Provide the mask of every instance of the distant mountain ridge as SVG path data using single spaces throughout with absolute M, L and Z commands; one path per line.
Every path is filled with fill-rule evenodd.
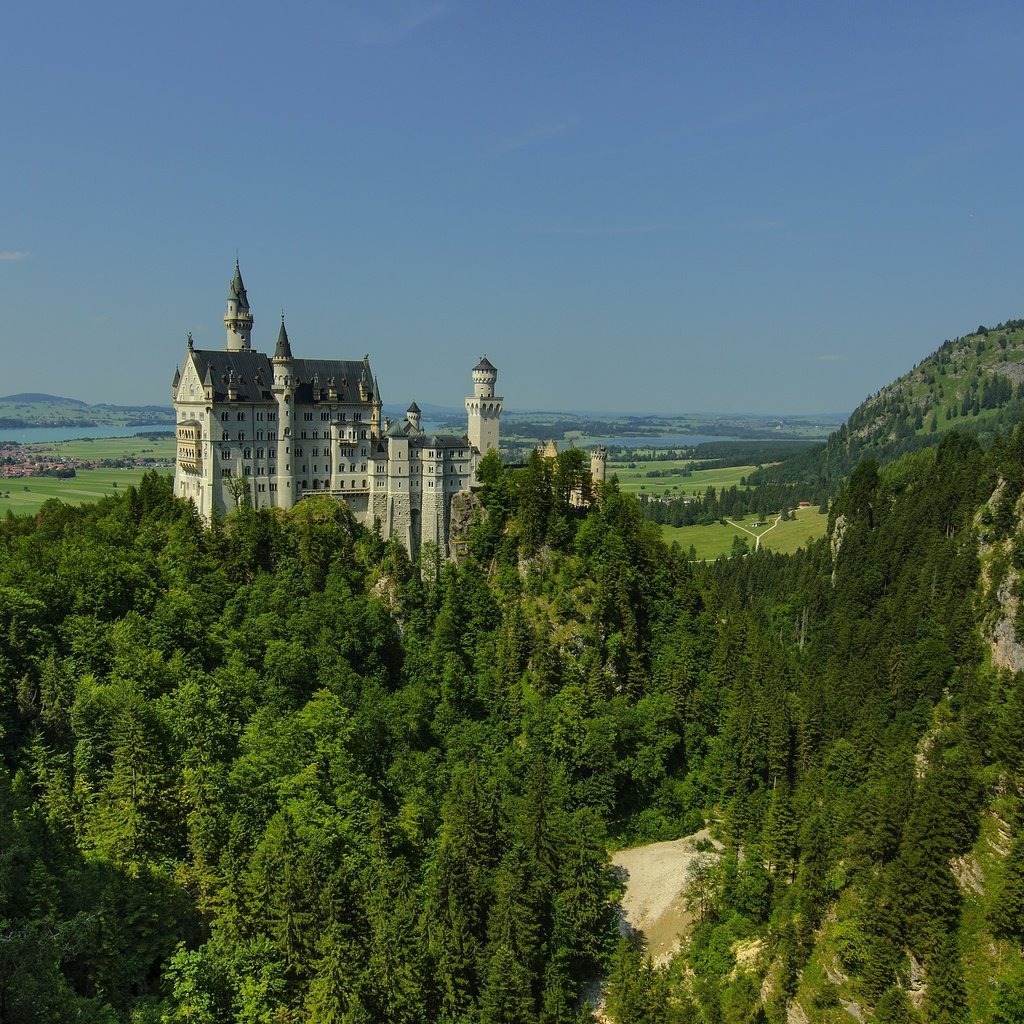
M 997 434 L 1008 435 L 1024 414 L 1024 320 L 1016 319 L 990 327 L 980 326 L 972 333 L 945 342 L 913 368 L 863 401 L 844 424 L 821 446 L 751 475 L 751 482 L 812 482 L 836 489 L 862 458 L 873 458 L 883 465 L 907 452 L 936 445 L 947 431 L 954 429 L 977 436 L 982 443 L 989 443 Z
M 68 405 L 86 406 L 89 404 L 81 400 L 39 393 L 20 393 L 7 396 L 0 396 L 0 403 L 8 402 L 26 404 L 41 403 Z
M 174 415 L 172 407 L 155 405 L 121 406 L 104 403 L 93 405 L 77 399 L 38 393 L 19 393 L 0 398 L 0 429 L 21 429 L 35 427 L 77 427 L 136 426 L 152 424 L 174 424 Z

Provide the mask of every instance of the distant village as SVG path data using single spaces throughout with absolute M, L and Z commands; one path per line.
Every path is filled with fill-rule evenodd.
M 0 478 L 56 477 L 61 478 L 75 477 L 77 470 L 109 468 L 170 468 L 173 464 L 169 459 L 146 455 L 144 451 L 134 457 L 111 459 L 93 459 L 75 458 L 50 454 L 47 445 L 26 443 L 0 442 Z

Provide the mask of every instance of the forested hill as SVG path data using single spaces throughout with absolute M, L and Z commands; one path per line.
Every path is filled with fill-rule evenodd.
M 791 557 L 759 552 L 693 568 L 612 484 L 585 510 L 570 499 L 589 485 L 577 450 L 509 471 L 492 452 L 482 465 L 480 503 L 463 562 L 442 565 L 428 546 L 415 566 L 326 497 L 306 500 L 289 512 L 243 509 L 207 530 L 156 474 L 126 493 L 75 509 L 51 501 L 37 515 L 0 522 L 0 1018 L 4 1021 L 257 1022 L 576 1024 L 590 1020 L 597 981 L 605 979 L 605 1018 L 619 1024 L 878 1020 L 1008 1024 L 1024 1005 L 1024 676 L 992 667 L 986 637 L 998 632 L 1012 649 L 1023 556 L 1024 439 L 982 450 L 972 437 L 950 432 L 938 446 L 882 467 L 863 462 L 833 505 L 831 538 Z M 707 821 L 724 848 L 698 861 L 685 897 L 695 925 L 678 958 L 664 969 L 645 962 L 640 941 L 619 936 L 620 880 L 610 868 L 607 848 L 692 834 Z
M 904 453 L 935 445 L 946 431 L 953 429 L 976 436 L 985 444 L 998 433 L 1008 436 L 1024 413 L 1024 320 L 1015 320 L 989 328 L 982 326 L 969 335 L 946 341 L 912 370 L 867 399 L 851 415 L 847 423 L 824 444 L 750 476 L 751 484 L 771 482 L 825 484 L 835 491 L 861 458 L 873 458 L 883 465 Z

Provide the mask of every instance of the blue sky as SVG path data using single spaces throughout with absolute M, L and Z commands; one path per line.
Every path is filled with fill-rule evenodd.
M 1024 148 L 1020 75 L 1024 14 L 1020 4 L 684 2 L 385 0 L 366 2 L 91 4 L 23 0 L 6 8 L 1 42 L 0 393 L 40 391 L 108 402 L 164 402 L 189 329 L 201 347 L 223 347 L 223 304 L 237 251 L 256 320 L 254 346 L 271 350 L 283 308 L 296 355 L 357 358 L 369 352 L 386 402 L 462 404 L 471 367 L 484 352 L 497 366 L 508 407 L 666 411 L 846 411 L 950 337 L 1024 313 Z

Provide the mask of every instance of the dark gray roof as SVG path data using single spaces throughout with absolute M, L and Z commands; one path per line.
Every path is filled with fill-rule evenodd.
M 199 377 L 206 384 L 212 384 L 215 389 L 215 401 L 226 401 L 228 383 L 233 381 L 240 402 L 265 401 L 270 399 L 274 376 L 272 363 L 268 356 L 254 350 L 217 350 L 191 349 L 190 354 L 195 363 Z M 327 400 L 327 391 L 332 382 L 339 402 L 360 403 L 358 383 L 364 367 L 363 360 L 324 360 L 292 359 L 292 373 L 295 401 L 301 404 L 313 404 L 313 380 L 317 378 L 322 400 Z M 373 396 L 363 404 L 369 406 Z
M 338 401 L 349 403 L 360 403 L 359 384 L 364 365 L 363 361 L 314 359 L 294 359 L 293 364 L 294 379 L 298 381 L 295 393 L 297 402 L 312 403 L 313 378 L 318 378 L 319 385 L 326 399 L 326 391 L 332 379 L 338 395 Z M 372 389 L 367 404 L 373 399 Z
M 496 372 L 496 368 L 489 361 L 486 356 L 483 356 L 479 362 L 474 368 L 474 370 L 483 370 Z
M 172 387 L 176 388 L 180 382 L 181 377 L 179 368 L 176 367 L 172 383 Z
M 242 281 L 238 262 L 236 258 L 235 272 L 229 287 L 228 300 L 235 300 L 240 311 L 249 311 L 246 290 Z
M 411 439 L 411 443 L 420 448 L 437 449 L 446 449 L 457 448 L 462 449 L 469 448 L 470 444 L 468 437 L 464 435 L 433 434 L 431 435 L 419 435 Z
M 234 382 L 238 402 L 266 401 L 271 399 L 271 386 L 273 382 L 273 369 L 267 355 L 250 350 L 220 351 L 193 349 L 191 353 L 198 373 L 205 385 L 213 384 L 215 401 L 227 401 L 228 382 Z
M 408 413 L 419 414 L 422 412 L 415 401 L 413 401 L 410 405 L 407 410 Z

